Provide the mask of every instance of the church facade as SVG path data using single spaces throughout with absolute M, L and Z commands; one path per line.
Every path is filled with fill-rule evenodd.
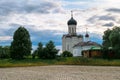
M 94 42 L 90 41 L 89 40 L 89 36 L 86 30 L 85 40 L 84 41 L 84 36 L 80 34 L 78 35 L 76 31 L 77 23 L 78 22 L 74 19 L 72 13 L 71 15 L 71 19 L 67 22 L 68 28 L 68 33 L 63 35 L 62 40 L 62 52 L 67 51 L 71 52 L 73 55 L 74 56 L 82 56 L 82 50 L 87 50 L 94 46 L 95 47 L 101 47 L 97 45 L 100 45 Z M 90 44 L 93 43 L 95 44 Z

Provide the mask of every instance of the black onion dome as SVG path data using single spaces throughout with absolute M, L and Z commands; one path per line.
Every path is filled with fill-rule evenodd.
M 70 25 L 77 25 L 77 21 L 72 18 L 74 17 L 71 17 L 71 18 L 68 22 L 67 24 Z
M 89 34 L 86 33 L 85 37 L 89 37 Z

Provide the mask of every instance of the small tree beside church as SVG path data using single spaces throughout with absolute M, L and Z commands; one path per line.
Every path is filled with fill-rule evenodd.
M 44 50 L 43 45 L 40 41 L 40 43 L 38 43 L 37 54 L 38 57 L 40 58 L 44 58 Z
M 56 49 L 53 41 L 49 41 L 44 48 L 41 42 L 39 43 L 38 44 L 37 53 L 39 58 L 44 59 L 52 59 L 56 58 L 56 56 L 59 50 Z
M 56 56 L 59 50 L 56 49 L 53 41 L 49 41 L 46 45 L 46 47 L 44 49 L 45 56 L 44 54 L 45 57 L 44 58 L 48 59 L 52 59 L 56 58 Z
M 74 55 L 72 53 L 68 51 L 64 51 L 61 55 L 63 57 L 72 57 Z
M 29 32 L 23 27 L 19 27 L 15 32 L 13 37 L 13 41 L 11 42 L 10 51 L 10 55 L 12 59 L 22 59 L 26 56 L 30 55 L 32 47 L 32 44 L 30 38 Z

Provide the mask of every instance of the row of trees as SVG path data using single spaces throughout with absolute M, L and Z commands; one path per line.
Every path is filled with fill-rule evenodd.
M 10 47 L 6 46 L 8 47 L 4 47 L 0 46 L 0 58 L 5 58 L 9 57 L 13 59 L 21 59 L 25 58 L 31 54 L 32 46 L 32 44 L 29 33 L 24 27 L 20 27 L 14 32 L 13 41 L 12 40 L 11 45 Z M 103 47 L 104 55 L 108 55 L 108 51 L 112 50 L 115 54 L 113 55 L 117 58 L 120 58 L 120 42 L 119 44 L 120 40 L 120 27 L 114 27 L 114 28 L 110 30 L 111 29 L 109 29 L 104 32 L 103 39 Z M 42 59 L 54 59 L 56 56 L 59 50 L 56 49 L 54 43 L 55 42 L 49 41 L 45 46 L 44 48 L 43 45 L 40 41 L 40 43 L 38 43 L 38 47 L 33 53 L 33 57 L 37 56 Z M 64 57 L 69 56 L 67 57 L 72 56 L 74 56 L 71 53 L 67 52 L 63 52 L 62 56 Z
M 52 59 L 56 58 L 56 56 L 59 50 L 56 49 L 54 43 L 51 41 L 49 41 L 44 48 L 43 45 L 40 41 L 40 43 L 38 43 L 38 48 L 34 51 L 32 55 L 33 55 L 33 57 L 37 56 L 42 59 Z
M 13 59 L 21 59 L 25 58 L 31 54 L 32 46 L 32 41 L 31 43 L 29 32 L 23 27 L 19 27 L 15 32 L 13 37 L 13 41 L 11 42 L 10 51 L 10 57 Z M 37 51 L 36 49 L 32 55 L 34 59 L 35 56 L 37 56 L 42 59 L 54 59 L 55 58 L 57 53 L 58 53 L 59 50 L 56 49 L 54 43 L 55 42 L 49 41 L 44 48 L 43 45 L 40 41 L 40 43 L 38 45 Z
M 32 57 L 35 58 L 36 56 L 41 59 L 53 59 L 57 57 L 57 56 L 56 56 L 59 50 L 56 49 L 53 42 L 51 41 L 49 41 L 44 48 L 43 45 L 41 42 L 38 44 L 38 48 L 33 52 Z M 74 55 L 72 53 L 68 51 L 64 51 L 61 55 L 58 56 L 60 57 L 71 57 Z
M 0 46 L 0 58 L 6 58 L 19 59 L 23 59 L 31 55 L 32 48 L 32 44 L 29 33 L 24 27 L 19 27 L 14 33 L 13 38 L 13 42 L 12 40 L 11 45 L 9 48 L 8 46 L 4 47 Z M 37 56 L 38 58 L 45 59 L 52 59 L 56 58 L 57 54 L 59 50 L 55 48 L 54 42 L 53 41 L 49 41 L 45 46 L 45 48 L 41 42 L 39 43 L 38 44 L 38 48 L 32 53 L 32 57 L 35 58 Z M 67 57 L 71 57 L 73 56 L 72 53 L 71 53 L 67 51 L 66 51 L 60 56 Z
M 120 27 L 114 27 L 114 28 L 106 30 L 104 33 L 103 38 L 103 47 L 104 55 L 106 55 L 106 56 L 110 54 L 108 53 L 115 54 L 111 56 L 113 57 L 114 55 L 114 58 L 120 58 Z

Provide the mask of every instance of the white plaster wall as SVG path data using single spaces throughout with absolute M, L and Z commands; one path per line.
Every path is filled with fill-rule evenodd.
M 62 51 L 65 51 L 65 44 L 66 42 L 64 36 L 62 39 Z
M 66 51 L 66 50 L 72 53 L 73 53 L 73 46 L 78 43 L 84 40 L 81 38 L 77 38 L 79 37 L 75 36 L 70 38 L 65 38 L 65 36 L 62 40 L 62 51 Z M 69 46 L 69 51 L 67 47 Z
M 93 47 L 97 47 L 101 48 L 98 46 L 82 46 L 84 47 L 79 46 L 78 47 L 74 47 L 73 52 L 73 56 L 82 56 L 82 51 L 84 50 L 88 50 L 92 48 Z
M 69 24 L 68 29 L 69 34 L 73 34 L 76 33 L 76 25 L 70 25 Z
M 77 47 L 73 49 L 73 56 L 82 56 L 81 52 L 82 50 L 82 48 L 81 47 Z

